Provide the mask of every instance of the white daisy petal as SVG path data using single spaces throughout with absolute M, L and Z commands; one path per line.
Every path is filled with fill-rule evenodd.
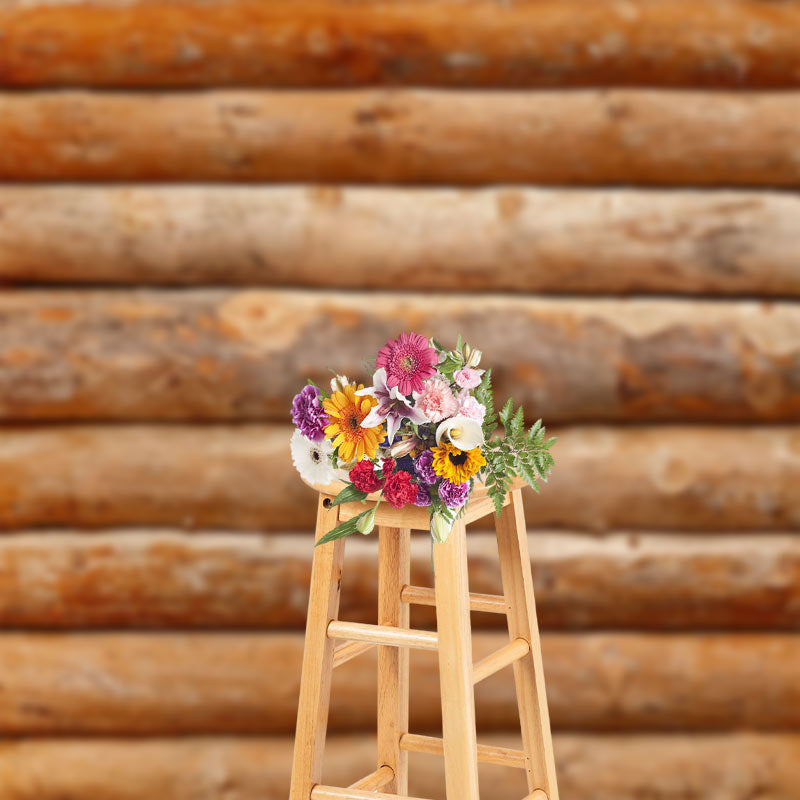
M 293 464 L 304 480 L 316 485 L 326 485 L 335 480 L 336 476 L 331 463 L 332 447 L 330 442 L 326 439 L 319 443 L 313 442 L 303 435 L 299 430 L 295 430 L 292 436 L 290 445 Z

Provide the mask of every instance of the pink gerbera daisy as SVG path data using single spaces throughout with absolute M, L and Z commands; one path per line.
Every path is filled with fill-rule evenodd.
M 422 391 L 424 380 L 435 374 L 438 356 L 425 337 L 412 332 L 413 333 L 401 333 L 396 340 L 390 340 L 379 350 L 375 366 L 386 368 L 387 385 L 391 388 L 396 386 L 401 394 L 408 395 L 413 391 Z

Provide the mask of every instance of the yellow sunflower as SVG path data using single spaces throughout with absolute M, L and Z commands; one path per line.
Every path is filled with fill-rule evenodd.
M 478 447 L 465 451 L 461 450 L 450 444 L 444 442 L 442 446 L 432 447 L 433 459 L 432 466 L 435 473 L 453 483 L 464 483 L 477 473 L 486 463 L 485 459 Z
M 344 386 L 342 391 L 336 391 L 323 401 L 323 407 L 331 421 L 324 429 L 325 437 L 332 440 L 332 446 L 337 449 L 340 462 L 349 462 L 362 459 L 365 455 L 372 460 L 375 456 L 378 445 L 384 438 L 384 424 L 369 428 L 361 428 L 361 423 L 377 403 L 377 399 L 371 396 L 356 396 L 355 392 L 364 388 L 363 385 L 348 384 Z

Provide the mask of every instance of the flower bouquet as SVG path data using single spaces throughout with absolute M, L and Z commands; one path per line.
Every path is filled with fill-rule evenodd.
M 499 515 L 513 479 L 520 476 L 538 492 L 538 480 L 546 480 L 554 461 L 550 449 L 556 438 L 546 439 L 541 419 L 526 431 L 523 410 L 509 399 L 500 411 L 495 413 L 490 370 L 479 369 L 481 353 L 458 338 L 455 349 L 447 350 L 438 341 L 413 333 L 402 333 L 379 350 L 369 388 L 338 375 L 333 378 L 329 392 L 310 381 L 293 400 L 292 417 L 296 427 L 291 440 L 292 462 L 308 483 L 324 486 L 338 479 L 346 484 L 332 503 L 363 501 L 373 492 L 396 509 L 410 504 L 429 508 L 432 540 L 443 543 L 465 507 L 477 481 L 482 481 Z M 375 525 L 375 505 L 334 528 L 316 543 L 321 544 L 354 533 L 370 534 Z M 498 435 L 498 422 L 503 425 L 503 436 Z

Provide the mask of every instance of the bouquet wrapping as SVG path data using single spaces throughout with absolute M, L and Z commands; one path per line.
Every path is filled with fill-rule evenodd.
M 482 354 L 459 338 L 454 349 L 449 350 L 437 341 L 409 331 L 386 343 L 375 357 L 371 386 L 350 382 L 345 376 L 335 375 L 328 390 L 310 381 L 294 398 L 291 415 L 296 428 L 291 439 L 292 462 L 306 481 L 322 487 L 338 480 L 345 484 L 333 503 L 364 501 L 371 495 L 397 509 L 410 505 L 429 508 L 431 535 L 436 542 L 445 542 L 456 519 L 463 513 L 477 480 L 484 483 L 498 515 L 514 478 L 521 477 L 538 492 L 538 481 L 547 479 L 554 462 L 550 450 L 556 438 L 547 438 L 541 419 L 526 430 L 524 411 L 510 398 L 499 412 L 495 411 L 490 370 L 480 369 Z M 374 527 L 375 505 L 328 532 L 317 545 L 357 532 L 368 535 Z

